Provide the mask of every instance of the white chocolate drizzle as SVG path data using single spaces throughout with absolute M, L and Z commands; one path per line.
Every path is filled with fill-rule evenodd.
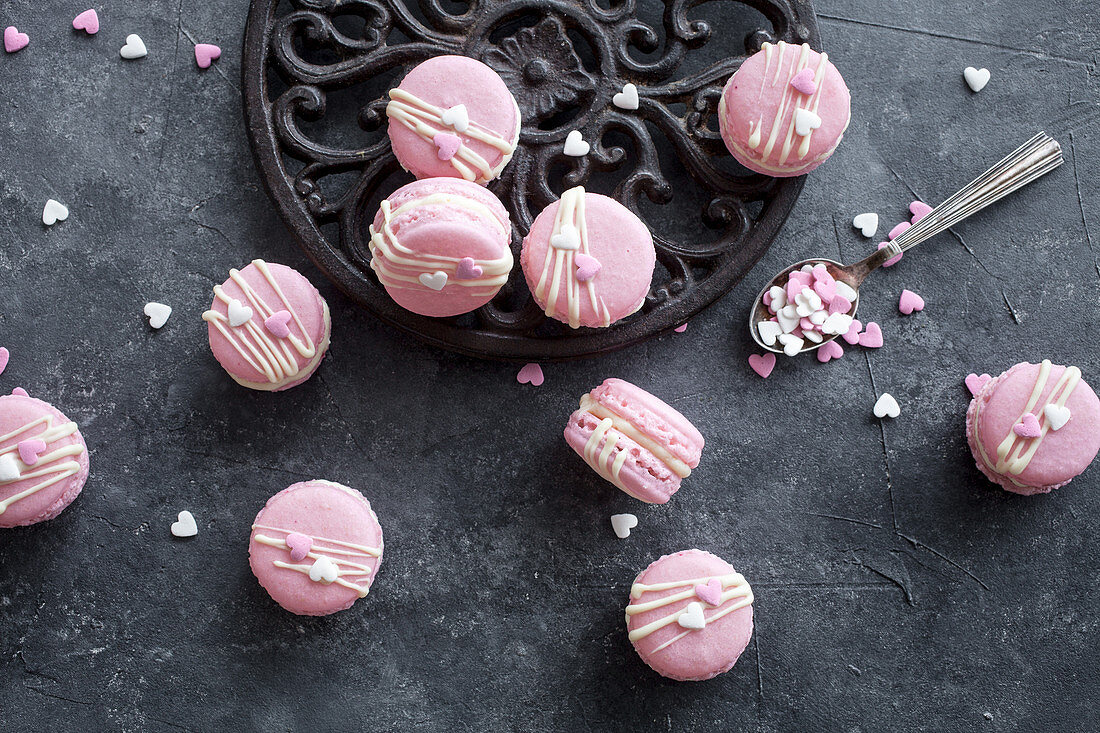
M 500 256 L 492 260 L 478 259 L 474 264 L 482 269 L 481 277 L 460 279 L 455 276 L 459 262 L 465 258 L 415 252 L 401 243 L 393 230 L 393 220 L 407 211 L 426 206 L 460 207 L 473 211 L 492 224 L 502 233 L 506 242 L 510 236 L 510 230 L 489 207 L 471 198 L 445 193 L 434 193 L 402 204 L 394 210 L 387 199 L 381 202 L 383 221 L 381 230 L 375 230 L 373 223 L 369 228 L 370 238 L 371 266 L 382 283 L 388 287 L 427 289 L 420 276 L 424 274 L 433 275 L 441 271 L 447 275 L 445 284 L 471 288 L 474 296 L 492 295 L 506 282 L 514 262 L 510 246 L 505 245 Z
M 604 432 L 611 428 L 628 437 L 656 457 L 681 479 L 686 478 L 691 474 L 690 466 L 623 416 L 594 399 L 590 394 L 587 393 L 580 398 L 580 408 L 601 420 L 601 427 L 605 421 L 610 421 Z M 599 441 L 595 433 L 589 439 L 589 444 L 593 444 L 592 452 Z M 601 468 L 591 461 L 587 462 L 600 473 Z M 609 450 L 606 446 L 601 454 L 609 454 Z M 586 445 L 586 461 L 589 451 Z M 613 474 L 617 479 L 618 471 Z M 610 436 L 617 440 L 617 436 Z
M 251 367 L 264 376 L 269 383 L 278 384 L 291 380 L 311 366 L 318 350 L 298 314 L 286 297 L 265 261 L 257 259 L 251 263 L 265 278 L 280 300 L 282 308 L 274 308 L 266 302 L 244 278 L 237 269 L 230 269 L 230 278 L 241 290 L 254 311 L 254 316 L 239 326 L 231 326 L 228 316 L 212 309 L 204 312 L 202 318 L 216 328 Z M 266 330 L 264 321 L 279 310 L 288 310 L 301 335 L 300 339 L 292 330 L 287 338 L 277 338 Z M 219 285 L 214 287 L 215 297 L 228 305 L 234 299 Z
M 45 480 L 0 501 L 0 514 L 4 513 L 9 506 L 78 473 L 81 465 L 75 458 L 83 454 L 86 448 L 80 443 L 72 444 L 49 451 L 50 444 L 70 436 L 78 431 L 77 423 L 71 421 L 55 426 L 51 415 L 45 415 L 14 431 L 0 437 L 0 456 L 11 454 L 20 470 L 19 476 L 11 480 L 0 479 L 0 487 L 35 478 L 41 478 Z M 35 439 L 46 443 L 48 452 L 39 455 L 33 466 L 27 466 L 18 456 L 18 445 L 21 441 Z M 30 432 L 40 426 L 42 430 L 36 433 Z M 13 441 L 9 446 L 3 447 L 8 441 Z
M 719 605 L 703 610 L 706 626 L 733 612 L 752 604 L 754 597 L 750 586 L 741 574 L 736 572 L 730 574 L 651 584 L 633 583 L 630 594 L 632 599 L 639 600 L 645 593 L 683 588 L 680 592 L 670 594 L 648 602 L 632 603 L 626 607 L 626 619 L 628 626 L 632 616 L 683 601 L 690 601 L 696 597 L 694 585 L 707 585 L 712 579 L 720 580 L 722 587 Z M 643 639 L 660 629 L 675 623 L 683 612 L 682 608 L 674 612 L 649 623 L 629 631 L 628 637 L 631 642 Z M 654 653 L 664 649 L 693 631 L 687 630 L 674 636 L 654 649 Z
M 600 319 L 600 323 L 604 328 L 611 324 L 610 313 L 602 297 L 597 294 L 594 279 L 581 283 L 577 278 L 576 253 L 590 254 L 585 212 L 585 189 L 579 186 L 564 192 L 561 197 L 550 236 L 550 242 L 568 226 L 574 227 L 580 237 L 580 245 L 578 250 L 558 249 L 548 243 L 541 275 L 535 291 L 536 297 L 545 302 L 544 310 L 547 316 L 558 318 L 563 279 L 566 302 L 567 324 L 573 328 L 580 328 L 581 289 L 585 289 L 593 311 Z
M 319 537 L 311 537 L 312 544 L 306 556 L 315 562 L 323 557 L 333 562 L 338 568 L 338 575 L 335 583 L 356 592 L 361 599 L 368 594 L 369 582 L 362 584 L 373 572 L 370 566 L 350 558 L 369 560 L 381 556 L 381 549 L 359 544 Z M 254 534 L 254 539 L 257 543 L 290 551 L 285 538 L 291 534 L 302 533 L 266 525 L 254 524 L 251 529 L 282 534 L 281 538 L 259 533 Z M 275 559 L 272 564 L 279 568 L 302 573 L 308 576 L 313 563 L 296 564 Z
M 452 132 L 464 141 L 449 162 L 463 179 L 485 184 L 496 178 L 513 156 L 518 139 L 520 126 L 516 125 L 516 134 L 510 142 L 497 133 L 471 120 L 465 130 L 461 132 L 443 122 L 444 109 L 431 104 L 400 88 L 394 88 L 389 91 L 390 100 L 386 109 L 387 116 L 408 128 L 434 146 L 434 136 L 440 132 Z M 497 165 L 492 165 L 483 157 L 466 146 L 463 136 L 485 143 L 497 149 L 503 155 Z M 519 118 L 519 111 L 513 96 L 517 122 Z

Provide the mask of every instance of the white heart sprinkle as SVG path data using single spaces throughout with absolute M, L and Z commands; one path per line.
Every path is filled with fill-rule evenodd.
M 809 320 L 815 325 L 822 325 L 830 314 L 823 308 L 815 311 L 808 316 Z
M 1048 404 L 1043 408 L 1045 417 L 1053 431 L 1057 431 L 1067 423 L 1071 417 L 1071 413 L 1068 407 L 1060 406 L 1056 404 Z
M 578 250 L 581 243 L 579 230 L 572 224 L 567 224 L 562 226 L 559 233 L 551 236 L 550 241 L 550 246 L 556 249 L 571 251 Z
M 795 336 L 792 334 L 786 333 L 779 336 L 778 340 L 783 346 L 783 351 L 786 355 L 791 356 L 797 355 L 801 350 L 804 345 L 804 339 Z
M 857 291 L 842 281 L 838 280 L 836 282 L 836 294 L 849 301 L 854 303 L 857 297 Z
M 244 305 L 237 299 L 232 299 L 228 304 L 228 320 L 231 327 L 238 327 L 243 325 L 251 320 L 253 316 L 253 310 L 249 307 Z
M 568 156 L 579 157 L 585 157 L 590 151 L 590 143 L 584 140 L 581 132 L 577 130 L 573 130 L 567 136 L 564 146 L 564 154 Z
M 876 234 L 879 223 L 878 213 L 860 213 L 854 217 L 852 223 L 855 228 L 859 229 L 864 237 L 872 237 Z
M 418 276 L 419 282 L 429 289 L 436 291 L 441 291 L 446 285 L 448 281 L 448 274 L 444 271 L 436 271 L 431 273 L 422 273 Z
M 846 333 L 850 329 L 853 319 L 851 315 L 840 313 L 835 313 L 829 315 L 821 325 L 821 329 L 824 334 L 840 335 Z
M 171 306 L 156 302 L 149 302 L 144 307 L 143 313 L 149 318 L 149 325 L 154 329 L 159 329 L 164 326 L 172 312 Z
M 458 132 L 466 132 L 469 126 L 469 117 L 467 108 L 464 104 L 460 104 L 444 111 L 441 115 L 441 120 L 443 124 L 451 127 Z
M 14 453 L 7 453 L 0 456 L 0 482 L 8 482 L 17 480 L 21 477 L 21 472 Z
M 815 343 L 821 343 L 824 338 L 821 333 L 812 330 L 810 331 L 804 331 L 804 338 Z
M 807 136 L 815 129 L 819 128 L 822 123 L 822 119 L 815 113 L 806 109 L 800 108 L 795 111 L 794 119 L 795 123 L 795 132 L 800 136 Z
M 801 317 L 808 317 L 815 311 L 822 307 L 822 301 L 820 297 L 814 290 L 804 287 L 795 299 L 796 307 L 796 313 Z
M 771 297 L 771 301 L 769 307 L 774 313 L 786 305 L 787 305 L 786 296 L 786 289 L 777 285 L 771 287 L 768 291 Z
M 170 529 L 173 536 L 183 538 L 196 536 L 198 532 L 197 524 L 195 519 L 191 512 L 184 510 L 178 513 L 177 521 L 172 524 Z
M 779 323 L 772 321 L 762 321 L 757 324 L 757 331 L 759 336 L 765 345 L 770 346 L 774 346 L 779 336 L 782 332 L 782 328 Z
M 147 49 L 142 39 L 136 34 L 131 34 L 126 37 L 126 43 L 120 50 L 120 56 L 124 59 L 131 60 L 141 58 L 147 56 Z
M 630 513 L 612 515 L 610 519 L 613 530 L 618 538 L 624 539 L 630 536 L 630 530 L 638 525 L 638 520 L 636 516 Z
M 797 313 L 796 305 L 787 305 L 778 311 L 776 315 L 779 324 L 783 333 L 790 333 L 799 325 L 800 317 Z
M 883 393 L 876 402 L 873 408 L 873 412 L 876 417 L 881 418 L 887 417 L 896 418 L 900 415 L 900 407 L 895 398 L 888 393 Z
M 703 611 L 702 605 L 698 602 L 693 601 L 686 606 L 686 610 L 677 617 L 677 623 L 682 627 L 688 629 L 703 629 L 706 625 L 706 620 Z
M 55 200 L 49 199 L 46 203 L 43 209 L 42 220 L 44 225 L 51 226 L 57 222 L 66 220 L 69 215 L 69 211 L 66 206 Z
M 990 79 L 991 75 L 989 70 L 985 68 L 977 69 L 973 67 L 967 67 L 963 73 L 966 82 L 973 92 L 979 92 L 986 86 Z
M 615 106 L 627 110 L 637 110 L 639 107 L 639 97 L 637 87 L 632 83 L 628 83 L 623 86 L 622 91 L 614 95 L 612 101 Z
M 309 578 L 315 582 L 322 582 L 326 584 L 330 584 L 336 581 L 339 576 L 339 568 L 335 562 L 328 557 L 322 556 L 316 559 L 309 571 Z

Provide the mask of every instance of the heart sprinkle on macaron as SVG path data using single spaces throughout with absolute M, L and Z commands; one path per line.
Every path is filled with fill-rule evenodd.
M 973 396 L 976 396 L 992 378 L 990 374 L 984 373 L 980 375 L 970 373 L 965 377 L 964 382 L 966 387 Z
M 1013 425 L 1013 432 L 1019 437 L 1028 439 L 1040 437 L 1041 429 L 1037 417 L 1033 414 L 1029 412 L 1024 414 L 1020 421 Z
M 483 268 L 477 264 L 473 257 L 464 257 L 457 263 L 455 275 L 455 280 L 470 280 L 478 278 L 482 276 L 484 272 Z
M 701 600 L 711 606 L 719 606 L 722 601 L 723 584 L 719 578 L 712 578 L 705 584 L 696 584 L 693 588 L 695 595 Z
M 289 323 L 292 318 L 292 314 L 287 310 L 281 310 L 274 313 L 264 321 L 264 326 L 267 331 L 277 338 L 284 339 L 290 335 Z

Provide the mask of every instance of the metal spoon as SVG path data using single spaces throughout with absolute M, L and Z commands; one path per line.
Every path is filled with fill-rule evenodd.
M 884 247 L 856 263 L 847 265 L 825 258 L 806 259 L 787 267 L 770 280 L 758 295 L 750 315 L 749 328 L 752 337 L 761 348 L 777 353 L 784 353 L 781 344 L 768 346 L 761 338 L 756 325 L 769 319 L 772 315 L 763 303 L 763 296 L 773 286 L 786 287 L 789 273 L 806 265 L 824 264 L 829 274 L 839 282 L 844 282 L 857 292 L 849 313 L 854 316 L 859 304 L 858 289 L 869 274 L 890 259 L 940 233 L 1001 198 L 1055 169 L 1063 163 L 1061 148 L 1056 141 L 1042 131 L 938 206 Z M 812 351 L 834 339 L 837 335 L 824 335 L 820 344 L 807 340 L 798 353 Z

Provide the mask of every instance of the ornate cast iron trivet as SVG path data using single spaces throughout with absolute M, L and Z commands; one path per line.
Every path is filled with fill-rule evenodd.
M 733 163 L 717 133 L 716 108 L 724 80 L 765 41 L 820 44 L 810 0 L 663 0 L 663 14 L 651 20 L 633 0 L 389 0 L 252 0 L 245 37 L 243 68 L 245 111 L 253 150 L 266 187 L 288 226 L 317 266 L 349 296 L 386 321 L 436 345 L 476 356 L 531 361 L 573 358 L 610 351 L 673 329 L 727 293 L 764 253 L 797 200 L 804 179 L 774 179 L 746 172 Z M 386 93 L 416 63 L 439 54 L 463 54 L 482 60 L 501 74 L 517 98 L 524 117 L 519 149 L 499 180 L 489 185 L 511 211 L 517 266 L 496 300 L 473 314 L 449 319 L 426 318 L 403 310 L 390 299 L 370 271 L 367 228 L 382 197 L 412 178 L 397 166 L 385 132 Z M 520 242 L 535 214 L 574 184 L 615 197 L 641 216 L 653 230 L 659 264 L 647 302 L 637 314 L 607 329 L 573 329 L 546 318 L 530 298 L 518 263 Z M 748 16 L 746 5 L 760 14 L 750 27 L 719 27 L 688 16 L 720 4 Z M 562 152 L 565 136 L 575 128 L 593 145 L 586 159 L 567 158 Z M 640 109 L 625 112 L 610 100 L 628 81 L 639 87 Z M 693 70 L 694 58 L 713 58 Z

